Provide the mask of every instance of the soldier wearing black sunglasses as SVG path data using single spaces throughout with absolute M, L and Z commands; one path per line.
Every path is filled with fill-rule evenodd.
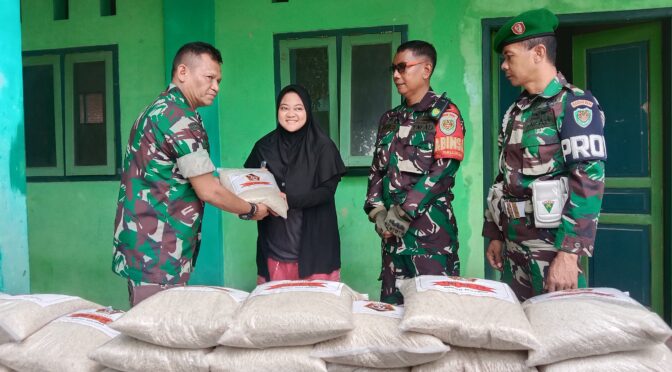
M 382 279 L 381 301 L 399 304 L 403 303 L 403 298 L 395 286 L 395 280 L 422 275 L 460 275 L 456 221 L 452 208 L 454 177 L 464 156 L 464 123 L 458 108 L 444 95 L 438 96 L 430 89 L 430 79 L 436 65 L 436 51 L 432 45 L 423 41 L 409 41 L 399 46 L 390 69 L 397 89 L 404 99 L 401 105 L 385 113 L 380 121 L 364 209 L 382 240 Z

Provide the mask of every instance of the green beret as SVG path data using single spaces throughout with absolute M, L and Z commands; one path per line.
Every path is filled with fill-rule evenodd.
M 494 37 L 494 49 L 497 53 L 501 53 L 505 45 L 539 36 L 554 35 L 554 31 L 557 27 L 559 22 L 557 16 L 548 10 L 542 9 L 527 11 L 512 18 L 501 27 Z

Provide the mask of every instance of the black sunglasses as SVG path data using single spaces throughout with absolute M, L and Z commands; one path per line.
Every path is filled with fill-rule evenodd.
M 412 62 L 408 63 L 404 62 L 401 62 L 397 64 L 392 64 L 390 67 L 390 72 L 394 74 L 395 70 L 399 72 L 401 74 L 405 73 L 406 69 L 413 66 L 423 63 L 425 63 L 425 61 L 415 61 L 417 62 Z

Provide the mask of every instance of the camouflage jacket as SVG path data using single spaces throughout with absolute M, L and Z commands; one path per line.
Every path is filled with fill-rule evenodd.
M 189 181 L 180 172 L 177 166 L 177 159 L 200 150 L 209 150 L 209 142 L 199 114 L 191 108 L 180 90 L 172 85 L 150 105 L 141 114 L 132 127 L 124 159 L 115 222 L 113 272 L 136 282 L 145 282 L 161 284 L 180 284 L 187 283 L 198 253 L 204 204 L 197 196 Z
M 367 214 L 377 208 L 389 209 L 392 204 L 400 205 L 412 220 L 410 227 L 403 239 L 392 238 L 387 240 L 386 246 L 389 252 L 409 254 L 439 254 L 448 253 L 457 246 L 457 228 L 451 204 L 453 197 L 452 190 L 455 175 L 458 169 L 464 153 L 463 143 L 465 132 L 464 123 L 457 107 L 450 102 L 442 114 L 433 109 L 440 97 L 430 90 L 419 103 L 411 106 L 401 105 L 383 114 L 380 120 L 374 153 L 369 175 L 367 194 L 364 209 Z
M 585 151 L 587 156 L 582 156 L 581 152 L 572 154 L 572 142 L 581 137 L 598 136 L 603 140 L 604 115 L 596 99 L 586 92 L 568 83 L 559 72 L 540 95 L 532 96 L 525 92 L 511 105 L 504 116 L 498 139 L 500 151 L 499 172 L 495 182 L 502 184 L 505 197 L 512 200 L 529 200 L 532 194 L 530 185 L 536 180 L 553 180 L 568 176 L 569 196 L 562 211 L 562 220 L 555 237 L 555 248 L 580 255 L 592 255 L 593 247 L 604 188 L 604 162 L 607 150 L 603 149 L 604 156 L 592 156 L 589 149 Z M 486 209 L 483 231 L 484 237 L 500 240 L 505 238 Z

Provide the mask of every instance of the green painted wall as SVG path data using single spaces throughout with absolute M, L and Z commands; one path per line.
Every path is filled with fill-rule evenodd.
M 19 21 L 19 0 L 5 1 L 0 3 L 0 34 L 2 38 L 0 45 L 0 118 L 0 150 L 0 198 L 0 210 L 5 211 L 0 216 L 0 292 L 16 294 L 27 293 L 29 289 L 29 265 L 27 231 L 24 134 L 23 109 L 21 46 L 21 31 Z
M 408 39 L 426 39 L 435 45 L 440 56 L 432 85 L 438 90 L 446 90 L 461 109 L 467 123 L 466 158 L 457 178 L 454 205 L 459 224 L 463 275 L 483 276 L 483 241 L 480 236 L 483 186 L 482 119 L 481 18 L 508 17 L 532 7 L 547 6 L 557 13 L 572 13 L 650 8 L 670 6 L 669 0 L 643 0 L 636 2 L 608 0 L 587 0 L 583 2 L 551 0 L 433 0 L 419 1 L 397 0 L 297 0 L 275 4 L 268 0 L 229 1 L 214 0 L 214 42 L 224 55 L 223 78 L 219 99 L 219 135 L 222 167 L 241 166 L 255 141 L 275 126 L 274 99 L 273 33 L 408 24 Z M 125 283 L 111 273 L 110 266 L 114 208 L 118 182 L 29 183 L 27 193 L 32 292 L 76 293 L 104 304 L 127 307 Z M 164 13 L 162 0 L 118 0 L 116 17 L 99 17 L 98 1 L 70 0 L 70 20 L 52 21 L 51 0 L 23 0 L 23 51 L 118 43 L 121 99 L 121 144 L 125 146 L 130 126 L 140 110 L 153 99 L 165 84 Z M 346 177 L 338 187 L 337 202 L 343 249 L 343 280 L 358 290 L 378 297 L 379 241 L 361 209 L 366 186 L 365 177 Z M 250 290 L 255 284 L 255 225 L 224 213 L 222 223 L 224 284 Z M 184 16 L 184 28 L 197 20 Z M 206 260 L 200 260 L 196 268 L 210 265 Z
M 103 304 L 124 308 L 128 306 L 126 282 L 111 272 L 113 224 L 119 181 L 99 181 L 95 182 L 28 182 L 28 209 L 31 282 L 31 292 L 36 293 L 44 292 L 75 294 Z M 70 16 L 68 20 L 53 21 L 52 1 L 38 0 L 22 0 L 23 51 L 117 44 L 119 49 L 119 71 L 121 143 L 124 150 L 132 123 L 143 108 L 165 87 L 162 0 L 117 0 L 117 16 L 100 17 L 99 1 L 83 0 L 70 0 Z
M 463 276 L 483 276 L 483 240 L 480 236 L 482 222 L 483 198 L 482 112 L 481 19 L 512 16 L 529 8 L 546 6 L 557 13 L 569 13 L 649 8 L 670 6 L 669 0 L 655 0 L 632 2 L 612 1 L 537 1 L 533 3 L 525 0 L 445 0 L 423 1 L 391 0 L 335 0 L 331 1 L 291 0 L 286 3 L 275 3 L 265 0 L 253 0 L 244 2 L 217 1 L 217 46 L 224 52 L 223 81 L 220 97 L 220 121 L 222 137 L 222 162 L 224 166 L 236 166 L 242 164 L 255 140 L 275 127 L 273 34 L 334 29 L 399 25 L 408 25 L 408 39 L 423 39 L 434 43 L 438 53 L 438 63 L 431 83 L 436 90 L 446 90 L 462 111 L 467 127 L 465 159 L 456 179 L 454 207 L 458 222 Z M 377 298 L 380 284 L 376 281 L 380 268 L 379 241 L 362 210 L 366 186 L 366 177 L 346 177 L 339 186 L 336 197 L 342 241 L 343 280 L 358 290 Z M 253 288 L 255 279 L 254 242 L 257 233 L 254 225 L 224 216 L 225 284 L 248 289 Z

